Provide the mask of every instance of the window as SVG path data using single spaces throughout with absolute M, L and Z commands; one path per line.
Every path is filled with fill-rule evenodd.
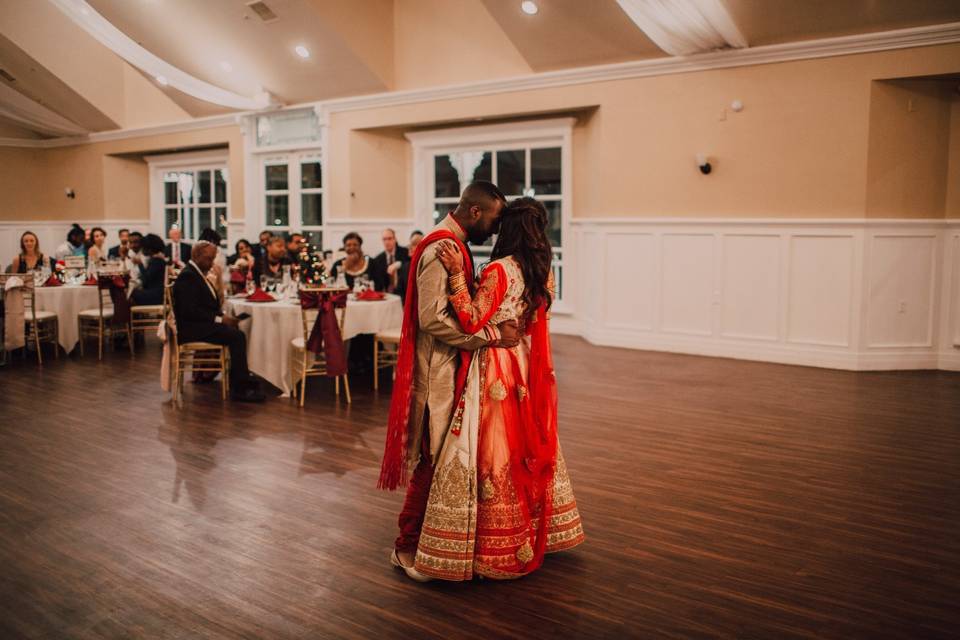
M 164 208 L 164 238 L 174 224 L 181 229 L 183 237 L 188 240 L 197 240 L 204 229 L 213 227 L 225 241 L 227 221 L 227 167 L 166 171 L 163 176 Z
M 204 152 L 151 156 L 146 159 L 151 169 L 150 195 L 151 201 L 151 227 L 166 238 L 171 228 L 176 225 L 180 228 L 183 238 L 188 241 L 196 241 L 204 229 L 210 227 L 218 232 L 226 245 L 229 210 L 229 179 L 226 150 Z
M 302 232 L 310 243 L 323 247 L 323 181 L 322 160 L 318 153 L 312 151 L 265 157 L 262 164 L 264 227 L 278 233 Z
M 435 224 L 456 206 L 463 189 L 473 180 L 488 180 L 497 184 L 509 201 L 524 196 L 536 197 L 546 208 L 550 223 L 548 233 L 554 256 L 553 266 L 557 289 L 557 311 L 568 311 L 571 307 L 564 303 L 564 269 L 569 248 L 563 244 L 568 238 L 570 192 L 568 183 L 571 119 L 474 127 L 460 129 L 410 133 L 408 137 L 414 145 L 415 161 L 415 203 L 418 225 Z M 481 265 L 488 260 L 495 238 L 491 238 L 484 245 L 473 248 L 476 263 Z

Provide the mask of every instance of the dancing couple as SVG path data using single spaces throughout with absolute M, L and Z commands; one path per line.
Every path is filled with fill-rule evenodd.
M 389 489 L 408 485 L 391 562 L 414 580 L 469 580 L 476 575 L 496 579 L 518 578 L 539 568 L 546 553 L 572 548 L 585 539 L 557 436 L 557 395 L 548 328 L 548 312 L 553 298 L 552 253 L 546 232 L 549 222 L 544 205 L 529 196 L 508 203 L 494 183 L 478 181 L 465 188 L 457 207 L 423 239 L 412 257 L 397 366 L 379 487 Z M 473 257 L 466 242 L 482 243 L 498 233 L 489 264 L 475 281 Z

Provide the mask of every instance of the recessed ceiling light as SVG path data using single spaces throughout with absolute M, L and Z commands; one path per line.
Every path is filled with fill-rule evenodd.
M 226 61 L 221 61 L 220 64 L 221 69 L 226 72 L 232 72 L 233 68 L 231 64 L 230 63 Z
M 303 45 L 297 45 L 295 48 L 295 53 L 302 58 L 306 59 L 310 57 L 310 53 L 308 49 Z
M 155 79 L 159 84 L 163 86 L 167 86 L 169 84 L 167 79 L 163 76 L 162 75 L 158 75 Z
M 521 9 L 525 14 L 530 15 L 534 15 L 538 13 L 539 9 L 538 5 L 531 0 L 524 0 L 521 4 Z

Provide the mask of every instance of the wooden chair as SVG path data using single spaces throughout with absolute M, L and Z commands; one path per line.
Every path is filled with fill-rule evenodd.
M 165 281 L 163 301 L 160 305 L 131 305 L 130 310 L 130 319 L 128 327 L 131 337 L 135 337 L 136 331 L 145 334 L 151 330 L 155 332 L 169 313 L 170 307 L 167 294 L 167 284 L 171 284 L 175 277 L 171 275 L 172 268 L 167 266 L 165 272 Z M 135 354 L 131 346 L 131 358 Z
M 98 342 L 98 360 L 102 360 L 104 345 L 104 341 L 108 339 L 112 341 L 118 331 L 125 333 L 127 337 L 129 349 L 133 351 L 132 336 L 127 325 L 120 330 L 111 323 L 115 312 L 108 288 L 98 286 L 98 307 L 83 310 L 78 313 L 78 328 L 81 357 L 84 353 L 85 338 L 96 337 Z
M 394 368 L 393 375 L 395 379 L 395 368 L 398 362 L 399 347 L 401 335 L 401 328 L 377 333 L 374 338 L 373 363 L 373 386 L 374 390 L 378 390 L 379 386 L 379 370 L 383 368 Z M 385 348 L 390 344 L 393 348 Z
M 36 309 L 35 282 L 32 273 L 22 274 L 5 273 L 0 275 L 0 296 L 4 295 L 5 286 L 7 281 L 10 277 L 18 277 L 23 283 L 22 291 L 23 295 L 25 331 L 25 353 L 32 344 L 37 354 L 38 365 L 42 365 L 42 353 L 41 344 L 46 343 L 53 343 L 55 358 L 59 359 L 59 347 L 58 338 L 59 334 L 58 317 L 55 312 Z
M 221 373 L 221 398 L 226 401 L 229 391 L 229 375 L 230 365 L 229 350 L 225 346 L 204 342 L 195 342 L 179 343 L 172 301 L 172 285 L 166 285 L 164 297 L 170 311 L 166 321 L 167 337 L 172 360 L 171 366 L 173 402 L 178 404 L 183 393 L 183 383 L 188 366 L 192 371 L 217 372 Z
M 307 378 L 313 376 L 327 376 L 326 361 L 324 355 L 312 353 L 305 347 L 318 314 L 318 309 L 306 309 L 301 304 L 302 336 L 291 340 L 291 356 L 290 360 L 291 376 L 294 386 L 294 398 L 299 385 L 299 406 L 304 407 Z M 335 395 L 340 396 L 340 379 L 342 378 L 347 403 L 352 404 L 348 375 L 344 374 L 335 378 Z M 342 336 L 346 310 L 346 306 L 333 310 L 337 317 L 337 324 L 338 330 Z M 302 288 L 304 292 L 320 293 L 332 290 L 325 288 Z M 339 292 L 343 290 L 334 289 Z

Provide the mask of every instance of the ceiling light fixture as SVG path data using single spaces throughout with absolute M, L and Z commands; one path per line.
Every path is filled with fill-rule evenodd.
M 539 8 L 537 4 L 531 0 L 524 0 L 521 4 L 521 9 L 525 14 L 530 15 L 535 15 L 539 12 Z
M 163 86 L 167 86 L 169 83 L 166 77 L 161 75 L 157 75 L 155 79 L 159 84 Z
M 295 47 L 295 51 L 300 58 L 306 59 L 310 57 L 310 53 L 308 49 L 303 45 L 298 45 Z

